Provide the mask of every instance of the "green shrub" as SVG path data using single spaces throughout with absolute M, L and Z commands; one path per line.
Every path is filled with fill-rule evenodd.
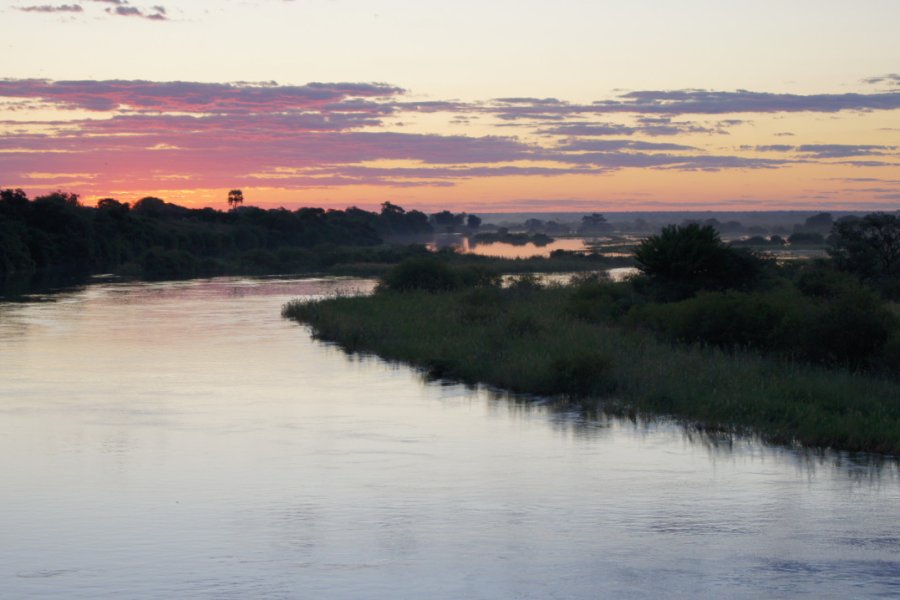
M 645 239 L 633 250 L 638 269 L 647 277 L 652 292 L 658 299 L 675 300 L 686 298 L 701 290 L 748 289 L 754 287 L 762 276 L 765 261 L 750 250 L 743 248 L 732 248 L 724 244 L 713 227 L 692 224 L 684 226 L 666 226 L 660 234 Z
M 875 293 L 860 287 L 856 287 L 845 291 L 827 302 L 819 317 L 808 323 L 803 351 L 804 357 L 819 363 L 863 367 L 876 363 L 884 351 L 887 341 L 898 328 L 897 318 L 890 313 Z
M 578 318 L 593 322 L 606 322 L 620 319 L 633 307 L 643 302 L 643 298 L 638 294 L 630 283 L 623 282 L 619 283 L 597 278 L 583 278 L 575 281 L 573 285 L 574 291 L 570 298 L 567 309 L 569 313 Z
M 459 288 L 462 284 L 461 278 L 457 272 L 444 263 L 428 258 L 417 258 L 404 261 L 385 274 L 379 285 L 379 290 L 399 292 L 418 291 L 437 292 L 453 290 Z

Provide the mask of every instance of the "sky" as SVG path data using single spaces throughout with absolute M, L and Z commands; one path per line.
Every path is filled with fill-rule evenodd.
M 661 210 L 892 210 L 900 208 L 900 8 L 898 0 L 555 0 L 457 0 L 453 3 L 389 0 L 0 0 L 0 188 L 24 188 L 31 196 L 59 189 L 80 194 L 87 205 L 107 196 L 130 202 L 151 194 L 182 205 L 225 208 L 228 189 L 243 189 L 245 203 L 265 207 L 376 207 L 387 200 L 408 208 L 478 212 Z

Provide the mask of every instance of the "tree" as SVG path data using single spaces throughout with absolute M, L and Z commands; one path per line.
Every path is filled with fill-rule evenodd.
M 446 210 L 432 214 L 429 219 L 433 226 L 443 232 L 452 232 L 458 227 L 462 226 L 466 217 L 465 213 L 454 214 L 447 210 Z
M 242 190 L 238 189 L 233 189 L 229 191 L 227 200 L 228 204 L 231 209 L 235 209 L 243 203 L 244 199 L 243 195 Z
M 131 206 L 127 203 L 123 203 L 113 198 L 103 198 L 97 201 L 97 208 L 101 210 L 114 211 L 112 212 L 121 213 L 128 212 Z
M 715 290 L 752 286 L 762 273 L 763 260 L 749 250 L 731 248 L 723 243 L 717 231 L 709 225 L 688 224 L 684 226 L 671 225 L 664 228 L 660 234 L 647 237 L 635 248 L 634 253 L 638 268 L 657 288 L 658 293 L 669 300 L 687 297 L 702 289 Z
M 852 273 L 863 279 L 880 280 L 900 278 L 900 217 L 883 213 L 873 213 L 856 220 L 843 220 L 834 224 L 828 252 L 839 269 Z
M 381 212 L 382 216 L 393 215 L 401 216 L 405 214 L 405 209 L 388 201 L 381 204 Z
M 467 215 L 466 225 L 468 229 L 473 230 L 478 230 L 482 223 L 482 219 L 474 214 Z
M 834 221 L 831 213 L 824 212 L 809 217 L 805 220 L 805 224 L 799 228 L 800 231 L 809 232 L 814 232 L 827 233 L 832 228 Z
M 587 234 L 608 232 L 613 227 L 608 223 L 606 218 L 602 214 L 596 213 L 591 213 L 593 214 L 583 216 L 579 229 L 579 233 Z

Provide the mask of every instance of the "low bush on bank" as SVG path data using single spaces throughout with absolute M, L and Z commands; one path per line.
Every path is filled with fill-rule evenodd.
M 888 351 L 888 341 L 900 333 L 900 321 L 874 292 L 852 282 L 841 281 L 839 286 L 825 288 L 807 281 L 805 287 L 794 287 L 786 283 L 778 288 L 765 292 L 745 293 L 736 291 L 704 293 L 689 299 L 671 303 L 647 303 L 633 306 L 622 321 L 633 327 L 643 327 L 671 341 L 709 344 L 728 349 L 747 349 L 776 355 L 786 359 L 839 367 L 889 372 L 896 363 Z
M 446 263 L 430 257 L 410 259 L 399 264 L 384 275 L 379 286 L 379 291 L 407 292 L 414 291 L 437 292 L 456 290 L 465 287 L 487 287 L 498 286 L 500 282 L 500 275 L 487 267 L 476 265 L 455 268 Z

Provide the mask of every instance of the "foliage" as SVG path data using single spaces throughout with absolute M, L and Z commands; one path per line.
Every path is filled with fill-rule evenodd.
M 715 290 L 753 287 L 763 274 L 764 261 L 749 250 L 732 248 L 723 243 L 715 229 L 707 225 L 689 224 L 684 226 L 673 225 L 664 228 L 660 234 L 650 236 L 642 241 L 634 250 L 634 257 L 640 270 L 659 297 L 669 299 L 685 298 L 701 290 Z
M 0 191 L 0 278 L 40 270 L 80 271 L 89 273 L 123 271 L 152 278 L 167 276 L 182 277 L 219 272 L 225 267 L 240 272 L 279 271 L 283 272 L 322 267 L 342 262 L 366 262 L 380 260 L 384 255 L 362 252 L 359 248 L 372 248 L 380 243 L 379 232 L 398 233 L 431 231 L 425 214 L 385 203 L 380 214 L 354 209 L 344 211 L 313 208 L 265 210 L 232 202 L 233 210 L 191 209 L 150 196 L 141 199 L 132 206 L 112 198 L 99 199 L 96 208 L 83 206 L 77 195 L 58 192 L 30 200 L 21 189 Z M 401 249 L 394 258 L 387 257 L 386 262 L 398 262 L 412 251 Z M 190 260 L 181 254 L 161 254 L 162 250 L 191 255 Z M 232 190 L 233 201 L 241 190 Z
M 828 252 L 838 269 L 846 271 L 866 280 L 887 284 L 895 283 L 900 277 L 900 217 L 883 213 L 873 213 L 858 219 L 838 221 L 833 227 L 830 245 Z
M 242 205 L 244 201 L 243 191 L 239 189 L 231 189 L 228 194 L 227 201 L 229 208 L 233 209 L 238 207 Z
M 384 275 L 379 286 L 380 291 L 406 292 L 415 291 L 437 292 L 453 290 L 463 287 L 491 287 L 499 285 L 499 275 L 491 269 L 482 266 L 474 265 L 464 268 L 454 268 L 446 263 L 431 257 L 409 259 L 399 264 Z

